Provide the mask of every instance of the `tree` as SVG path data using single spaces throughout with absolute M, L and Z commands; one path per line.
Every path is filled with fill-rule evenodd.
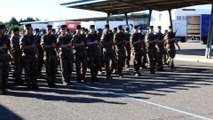
M 20 23 L 25 22 L 30 22 L 37 21 L 41 20 L 37 18 L 35 19 L 31 17 L 27 17 L 26 19 L 20 19 L 19 23 L 20 21 Z
M 13 17 L 12 17 L 10 21 L 9 22 L 10 24 L 15 25 L 19 25 L 19 23 L 17 19 Z

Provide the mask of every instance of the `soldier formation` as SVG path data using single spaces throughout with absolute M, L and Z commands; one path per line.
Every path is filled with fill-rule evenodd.
M 6 29 L 5 25 L 0 25 L 0 95 L 6 93 L 6 89 L 10 64 L 11 59 L 14 64 L 14 72 L 13 76 L 15 79 L 15 85 L 26 85 L 28 90 L 35 90 L 39 89 L 37 82 L 38 76 L 42 75 L 42 66 L 45 65 L 47 84 L 48 82 L 48 87 L 52 88 L 57 87 L 56 82 L 56 76 L 60 65 L 63 84 L 67 85 L 71 85 L 74 78 L 72 73 L 75 69 L 76 73 L 76 80 L 80 83 L 85 82 L 85 76 L 88 68 L 90 69 L 91 77 L 91 82 L 99 82 L 98 76 L 98 72 L 101 72 L 103 68 L 106 72 L 106 79 L 112 79 L 112 73 L 118 74 L 122 79 L 123 75 L 123 69 L 130 67 L 131 58 L 133 58 L 133 63 L 135 74 L 135 76 L 141 76 L 141 68 L 145 69 L 149 64 L 150 72 L 151 74 L 155 74 L 155 70 L 164 71 L 163 63 L 168 64 L 171 69 L 174 69 L 174 59 L 176 52 L 175 45 L 179 46 L 175 38 L 175 34 L 170 26 L 167 33 L 162 34 L 160 25 L 158 27 L 158 31 L 155 35 L 153 31 L 153 26 L 148 27 L 146 35 L 143 35 L 139 26 L 135 26 L 132 36 L 128 27 L 124 30 L 122 26 L 119 26 L 112 32 L 109 25 L 105 25 L 104 30 L 99 29 L 95 32 L 95 26 L 91 25 L 89 31 L 79 25 L 77 25 L 75 33 L 72 35 L 65 25 L 61 25 L 60 34 L 57 34 L 51 25 L 47 25 L 46 30 L 42 36 L 37 28 L 34 33 L 31 24 L 26 24 L 26 33 L 22 36 L 20 36 L 20 32 L 18 28 L 14 28 L 12 38 L 5 34 Z M 22 69 L 24 69 L 24 81 L 22 77 Z

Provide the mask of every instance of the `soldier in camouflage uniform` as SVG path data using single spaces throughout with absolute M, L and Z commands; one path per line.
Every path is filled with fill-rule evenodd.
M 28 90 L 35 89 L 33 90 L 38 89 L 37 82 L 37 57 L 36 40 L 36 36 L 33 35 L 33 30 L 30 23 L 25 25 L 27 32 L 26 30 L 26 34 L 21 38 L 20 46 L 22 50 L 22 55 L 24 64 L 25 76 L 26 83 L 27 87 Z
M 125 63 L 127 68 L 129 68 L 130 65 L 131 53 L 130 38 L 130 36 L 131 36 L 129 28 L 127 27 L 125 32 L 126 36 L 126 41 L 125 46 L 127 53 L 127 57 Z
M 122 26 L 120 26 L 118 27 L 118 31 L 114 36 L 114 41 L 116 48 L 116 53 L 118 61 L 117 73 L 119 74 L 119 77 L 123 77 L 122 70 L 123 72 L 123 68 L 125 64 L 126 54 L 125 44 L 126 40 L 126 36 L 124 32 L 122 30 Z
M 106 71 L 106 77 L 107 79 L 111 79 L 111 75 L 112 71 L 117 64 L 117 62 L 115 52 L 113 48 L 114 48 L 113 45 L 113 34 L 114 33 L 110 32 L 109 25 L 105 25 L 105 29 L 101 38 L 101 42 L 103 49 L 103 54 L 104 60 Z M 110 60 L 112 64 L 111 66 L 110 64 Z
M 157 66 L 159 71 L 164 71 L 163 64 L 163 55 L 165 54 L 164 41 L 164 36 L 161 31 L 161 26 L 158 26 L 158 31 L 156 35 L 157 45 L 158 60 L 158 66 Z
M 85 78 L 87 67 L 87 53 L 85 43 L 85 35 L 83 34 L 81 34 L 81 26 L 79 25 L 77 25 L 76 34 L 73 36 L 72 43 L 74 47 L 74 51 L 76 68 L 77 78 L 77 82 L 81 83 L 82 82 L 86 79 Z
M 15 84 L 18 85 L 22 85 L 23 83 L 21 76 L 22 72 L 22 63 L 21 65 L 22 61 L 21 63 L 22 55 L 21 55 L 22 53 L 20 47 L 20 41 L 19 28 L 14 28 L 13 31 L 13 35 L 11 39 L 12 45 L 13 56 L 14 64 L 14 68 Z
M 37 70 L 39 71 L 36 73 L 40 76 L 42 76 L 42 67 L 44 63 L 44 59 L 43 61 L 44 56 L 44 52 L 41 46 L 41 37 L 39 29 L 37 29 L 39 28 L 35 29 L 36 42 L 36 46 L 38 51 L 37 57 L 38 63 Z M 46 30 L 44 33 L 45 35 Z
M 62 79 L 64 84 L 66 85 L 70 85 L 73 83 L 71 83 L 73 67 L 73 56 L 72 41 L 71 43 L 72 38 L 67 34 L 67 30 L 66 25 L 62 25 L 61 28 L 61 33 L 58 38 L 57 40 L 57 44 L 59 48 L 59 52 L 60 64 L 62 72 Z
M 1 24 L 3 25 L 0 25 L 0 95 L 2 95 L 6 93 L 6 87 L 8 79 L 9 65 L 9 60 L 8 51 L 12 52 L 11 50 L 9 37 L 6 35 L 5 34 L 5 29 L 6 31 L 5 25 Z
M 137 26 L 133 27 L 135 28 L 135 30 L 132 36 L 131 37 L 131 43 L 133 47 L 134 62 L 135 76 L 138 77 L 136 76 L 141 76 L 141 74 L 139 70 L 141 65 L 142 65 L 142 59 L 144 55 L 144 50 L 143 46 L 144 48 L 142 41 L 143 43 L 141 35 L 142 36 L 141 32 L 140 34 L 139 31 L 139 27 Z
M 95 32 L 95 26 L 93 25 L 90 26 L 90 30 L 89 32 L 86 36 L 87 53 L 88 57 L 88 65 L 91 71 L 92 82 L 97 82 L 98 80 L 97 76 L 99 68 L 100 68 L 101 64 L 101 56 L 99 47 L 99 43 L 98 41 L 99 37 Z
M 44 51 L 44 58 L 46 70 L 46 74 L 48 86 L 51 88 L 52 87 L 56 87 L 55 81 L 56 82 L 57 65 L 57 59 L 56 48 L 56 44 L 57 38 L 52 33 L 52 25 L 48 25 L 47 28 L 47 33 L 43 36 L 41 41 L 41 45 Z
M 155 56 L 156 52 L 155 54 L 156 50 L 155 46 L 156 44 L 155 37 L 153 33 L 153 26 L 150 26 L 148 29 L 148 33 L 147 33 L 145 38 L 146 42 L 146 48 L 149 60 L 150 69 L 150 73 L 153 74 L 155 74 L 154 67 L 155 67 L 154 63 L 155 65 L 154 60 L 155 62 Z
M 175 38 L 175 33 L 173 31 L 171 26 L 169 26 L 168 32 L 165 37 L 166 43 L 166 48 L 168 56 L 168 63 L 171 69 L 174 69 L 174 57 L 175 59 L 176 52 L 175 43 L 177 45 L 179 50 L 180 50 L 180 48 Z

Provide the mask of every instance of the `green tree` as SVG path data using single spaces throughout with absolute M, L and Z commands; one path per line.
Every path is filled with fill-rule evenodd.
M 10 24 L 15 25 L 19 25 L 19 23 L 17 19 L 13 17 L 12 17 L 10 21 L 9 22 Z

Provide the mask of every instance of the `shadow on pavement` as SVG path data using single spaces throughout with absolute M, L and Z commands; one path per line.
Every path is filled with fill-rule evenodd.
M 22 118 L 15 113 L 11 111 L 7 108 L 1 105 L 0 106 L 0 120 L 23 120 L 23 118 Z

